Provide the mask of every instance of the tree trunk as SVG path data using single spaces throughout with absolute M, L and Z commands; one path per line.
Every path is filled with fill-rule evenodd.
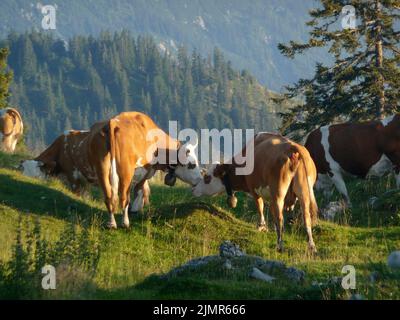
M 379 88 L 379 92 L 376 100 L 377 116 L 380 120 L 383 118 L 385 111 L 385 99 L 384 80 L 383 73 L 382 75 L 383 69 L 383 55 L 382 40 L 382 36 L 381 15 L 381 5 L 380 0 L 376 0 L 375 3 L 376 15 L 375 38 L 376 39 L 375 46 L 375 60 L 376 58 L 375 64 L 378 69 L 378 76 L 377 80 Z

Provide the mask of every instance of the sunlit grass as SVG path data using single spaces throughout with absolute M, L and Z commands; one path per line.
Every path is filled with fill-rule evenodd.
M 389 252 L 400 248 L 400 228 L 397 205 L 387 209 L 391 199 L 386 199 L 377 210 L 368 205 L 369 198 L 380 195 L 394 186 L 393 181 L 387 178 L 368 181 L 349 181 L 348 185 L 353 202 L 353 208 L 338 216 L 334 222 L 321 221 L 314 229 L 314 237 L 318 250 L 317 256 L 310 256 L 307 250 L 306 234 L 300 219 L 295 219 L 294 223 L 286 223 L 284 238 L 286 250 L 281 254 L 276 251 L 276 237 L 272 224 L 268 233 L 256 232 L 257 215 L 252 199 L 243 194 L 239 194 L 239 206 L 235 209 L 227 209 L 225 196 L 196 199 L 191 196 L 190 189 L 181 184 L 174 188 L 166 187 L 159 183 L 152 183 L 151 205 L 145 207 L 143 212 L 131 218 L 131 229 L 110 231 L 104 227 L 108 218 L 100 191 L 96 188 L 83 198 L 74 195 L 63 183 L 56 179 L 45 181 L 24 177 L 13 168 L 23 155 L 11 156 L 0 154 L 0 196 L 0 260 L 4 262 L 10 259 L 15 238 L 18 216 L 22 215 L 23 226 L 28 229 L 28 222 L 38 218 L 42 226 L 42 236 L 51 243 L 55 241 L 69 222 L 77 224 L 82 228 L 91 227 L 101 233 L 101 250 L 100 259 L 93 281 L 93 285 L 66 292 L 61 289 L 50 296 L 57 298 L 98 298 L 143 298 L 225 298 L 262 299 L 272 298 L 289 299 L 346 299 L 352 294 L 340 288 L 322 288 L 312 285 L 313 281 L 324 282 L 334 276 L 341 276 L 342 267 L 347 264 L 355 265 L 357 272 L 357 292 L 370 299 L 400 299 L 400 274 L 386 268 L 386 260 Z M 223 240 L 230 240 L 236 243 L 249 254 L 282 261 L 305 271 L 307 275 L 305 283 L 299 284 L 282 281 L 270 284 L 263 283 L 247 278 L 252 266 L 244 262 L 236 265 L 235 272 L 230 273 L 218 266 L 208 266 L 176 278 L 163 279 L 158 276 L 196 257 L 217 254 L 219 245 Z M 369 276 L 372 271 L 378 271 L 382 278 L 375 284 L 370 283 Z M 399 193 L 394 193 L 389 196 L 396 200 Z M 327 202 L 319 198 L 320 206 Z M 334 193 L 332 201 L 338 197 Z M 116 223 L 121 223 L 118 215 Z

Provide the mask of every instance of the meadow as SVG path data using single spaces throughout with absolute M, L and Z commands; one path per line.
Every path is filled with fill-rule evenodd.
M 23 154 L 10 155 L 0 154 L 0 299 L 37 299 L 347 299 L 356 293 L 367 299 L 400 299 L 400 272 L 387 268 L 387 256 L 394 250 L 400 250 L 400 192 L 395 190 L 392 177 L 364 181 L 349 180 L 348 185 L 353 204 L 352 208 L 339 213 L 333 222 L 320 219 L 314 230 L 314 239 L 319 253 L 313 256 L 308 253 L 305 233 L 298 208 L 285 218 L 285 252 L 276 252 L 276 235 L 268 214 L 270 232 L 256 231 L 257 215 L 252 200 L 242 193 L 238 195 L 239 203 L 236 209 L 228 209 L 225 196 L 195 199 L 187 186 L 180 184 L 172 188 L 152 181 L 151 203 L 140 213 L 131 217 L 131 226 L 129 230 L 120 229 L 111 231 L 106 228 L 107 215 L 101 193 L 95 188 L 82 197 L 75 196 L 59 179 L 40 180 L 24 177 L 16 168 Z M 219 246 L 225 240 L 230 240 L 240 246 L 247 254 L 278 261 L 305 271 L 307 277 L 300 283 L 279 279 L 268 284 L 249 277 L 250 265 L 244 260 L 228 271 L 219 265 L 209 265 L 171 277 L 163 276 L 172 269 L 198 257 L 217 254 Z M 357 287 L 353 290 L 345 290 L 331 279 L 342 276 L 341 272 L 343 265 L 353 265 L 356 270 Z M 54 265 L 57 271 L 57 290 L 42 290 L 40 268 L 46 263 Z M 322 209 L 328 202 L 318 195 L 319 204 Z M 117 215 L 117 224 L 122 219 Z M 371 197 L 377 197 L 372 204 Z

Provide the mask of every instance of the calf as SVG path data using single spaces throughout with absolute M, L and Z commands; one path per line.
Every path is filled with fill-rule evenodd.
M 351 204 L 347 189 L 342 175 L 346 173 L 361 178 L 365 178 L 369 176 L 381 176 L 386 173 L 392 171 L 396 172 L 396 181 L 398 188 L 400 184 L 399 168 L 400 170 L 400 113 L 380 121 L 371 121 L 359 123 L 346 123 L 324 126 L 311 132 L 307 138 L 305 145 L 316 165 L 318 176 L 317 187 L 327 190 L 333 182 L 338 191 L 344 196 L 346 203 L 350 206 Z
M 0 127 L 1 149 L 11 153 L 15 151 L 16 145 L 18 141 L 23 135 L 23 123 L 22 118 L 20 114 L 16 109 L 12 108 L 8 108 L 0 110 Z
M 238 166 L 233 158 L 231 164 L 214 164 L 209 168 L 201 181 L 193 189 L 193 196 L 212 195 L 226 191 L 231 199 L 234 191 L 243 191 L 249 193 L 254 199 L 260 219 L 259 227 L 266 226 L 264 215 L 264 202 L 270 195 L 270 209 L 276 226 L 277 236 L 277 246 L 279 251 L 283 251 L 283 211 L 286 197 L 288 206 L 293 204 L 295 197 L 299 199 L 307 232 L 309 249 L 314 253 L 316 250 L 312 235 L 312 222 L 316 220 L 318 209 L 313 190 L 313 186 L 316 180 L 316 168 L 307 150 L 303 147 L 279 135 L 268 133 L 261 133 L 256 135 L 253 141 L 254 145 L 254 170 L 249 175 L 237 175 L 235 170 Z M 241 152 L 247 157 L 252 156 L 245 153 L 248 145 Z

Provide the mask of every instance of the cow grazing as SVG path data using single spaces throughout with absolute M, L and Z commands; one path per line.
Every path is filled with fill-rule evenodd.
M 93 165 L 95 155 L 89 153 L 89 146 L 93 137 L 90 131 L 69 130 L 55 139 L 52 144 L 33 160 L 26 160 L 21 163 L 21 167 L 23 174 L 28 176 L 45 178 L 47 176 L 56 176 L 65 177 L 69 183 L 73 191 L 79 193 L 84 185 L 88 182 L 92 183 L 97 182 L 97 177 Z
M 90 131 L 67 130 L 52 143 L 49 147 L 33 160 L 26 160 L 21 163 L 21 170 L 23 170 L 23 174 L 27 176 L 44 178 L 48 176 L 57 176 L 62 178 L 66 178 L 72 190 L 77 193 L 80 194 L 84 186 L 88 183 L 92 183 L 96 184 L 98 182 L 96 172 L 92 167 L 88 151 L 88 144 L 90 141 Z M 137 197 L 141 207 L 149 201 L 150 189 L 147 180 L 141 186 L 134 185 Z M 95 124 L 95 127 L 100 127 L 106 123 Z M 134 177 L 133 181 L 141 177 Z
M 393 171 L 396 173 L 396 181 L 398 188 L 400 184 L 400 178 L 399 174 L 400 166 L 400 113 L 380 121 L 373 121 L 357 123 L 346 123 L 324 126 L 311 132 L 307 138 L 305 145 L 316 165 L 318 174 L 318 180 L 317 187 L 327 190 L 333 183 L 337 190 L 344 196 L 346 203 L 350 206 L 351 204 L 347 189 L 342 175 L 346 173 L 357 177 L 364 178 L 371 176 L 381 176 L 388 172 Z
M 166 184 L 173 185 L 176 177 L 194 186 L 201 178 L 200 170 L 194 150 L 195 146 L 190 144 L 182 145 L 157 127 L 153 121 L 146 115 L 136 112 L 130 112 L 121 114 L 108 121 L 97 123 L 91 127 L 90 131 L 85 132 L 71 130 L 59 137 L 40 155 L 33 160 L 26 160 L 21 165 L 26 175 L 40 177 L 51 175 L 65 175 L 70 183 L 73 190 L 79 188 L 84 180 L 99 184 L 103 191 L 107 208 L 110 213 L 110 228 L 117 228 L 114 216 L 118 208 L 118 199 L 124 211 L 123 223 L 124 227 L 129 227 L 128 206 L 130 199 L 131 181 L 139 196 L 136 204 L 141 206 L 148 200 L 149 190 L 147 180 L 158 170 L 168 171 L 165 180 Z M 168 158 L 170 150 L 173 157 L 182 152 L 184 162 L 176 162 Z M 148 140 L 146 135 L 150 132 L 155 133 Z M 161 157 L 163 153 L 167 154 L 167 158 L 162 161 Z M 160 158 L 155 155 L 160 154 Z
M 270 209 L 276 226 L 278 250 L 283 251 L 283 211 L 286 198 L 287 206 L 293 205 L 295 198 L 299 199 L 307 232 L 309 249 L 314 253 L 316 250 L 312 235 L 312 224 L 316 219 L 318 210 L 313 191 L 313 186 L 316 180 L 316 168 L 307 150 L 303 147 L 277 134 L 265 133 L 258 133 L 254 139 L 254 171 L 248 175 L 236 175 L 235 170 L 238 166 L 233 159 L 231 164 L 212 164 L 203 178 L 193 189 L 193 196 L 214 195 L 226 191 L 232 200 L 233 191 L 243 191 L 249 193 L 254 198 L 260 219 L 259 227 L 266 227 L 264 216 L 264 202 L 270 195 Z M 242 154 L 248 156 L 244 147 Z
M 12 108 L 8 108 L 0 110 L 0 127 L 1 149 L 11 153 L 15 151 L 16 145 L 18 141 L 23 135 L 23 123 L 22 118 L 20 114 L 16 109 Z

